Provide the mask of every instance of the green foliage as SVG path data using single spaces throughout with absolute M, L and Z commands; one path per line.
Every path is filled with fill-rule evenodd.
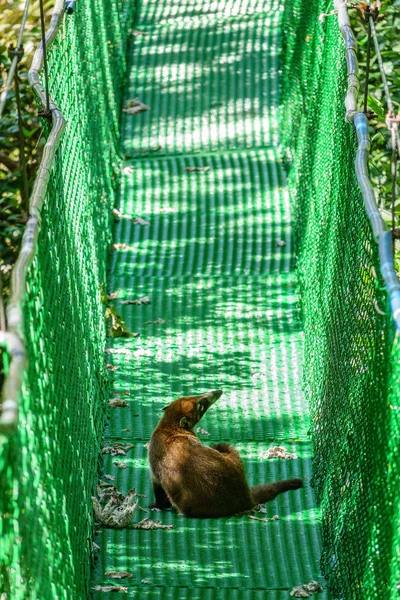
M 7 297 L 9 293 L 9 282 L 11 270 L 18 254 L 24 226 L 26 222 L 28 210 L 26 193 L 24 191 L 22 164 L 20 153 L 20 146 L 17 107 L 14 84 L 8 94 L 4 112 L 0 124 L 0 249 L 0 276 L 3 281 L 3 293 Z M 32 186 L 41 156 L 41 149 L 44 143 L 41 137 L 41 125 L 39 120 L 32 90 L 29 85 L 27 75 L 34 49 L 40 40 L 39 0 L 35 0 L 30 6 L 28 20 L 24 31 L 23 42 L 25 53 L 18 67 L 19 88 L 21 101 L 24 151 L 27 168 L 28 184 L 28 195 Z M 24 4 L 14 0 L 6 2 L 1 3 L 0 20 L 0 84 L 2 88 L 5 83 L 11 62 L 8 52 L 10 45 L 16 46 L 23 12 Z M 54 2 L 45 2 L 46 21 L 49 17 Z
M 386 211 L 391 210 L 392 201 L 391 192 L 392 183 L 391 168 L 391 158 L 392 154 L 391 135 L 387 128 L 385 121 L 388 110 L 381 76 L 373 40 L 371 38 L 371 52 L 369 84 L 368 107 L 373 113 L 370 123 L 370 135 L 372 146 L 370 166 L 370 172 L 379 205 L 384 211 L 384 218 L 390 216 Z M 378 17 L 375 22 L 375 26 L 393 104 L 397 112 L 400 108 L 400 24 L 399 1 L 382 0 Z M 357 11 L 349 9 L 353 29 L 358 43 L 359 73 L 361 85 L 361 92 L 363 97 L 365 86 L 365 78 L 367 62 L 367 24 L 364 18 L 365 12 L 359 9 Z M 399 201 L 396 210 L 396 225 L 400 224 Z M 396 195 L 399 195 L 399 185 L 397 180 Z M 361 3 L 357 6 L 366 6 Z

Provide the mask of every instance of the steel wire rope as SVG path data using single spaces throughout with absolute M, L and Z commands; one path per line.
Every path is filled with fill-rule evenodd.
M 20 29 L 16 48 L 14 49 L 15 54 L 11 63 L 6 82 L 5 86 L 0 96 L 0 119 L 3 113 L 4 107 L 6 102 L 9 89 L 10 89 L 17 65 L 20 57 L 19 53 L 21 52 L 22 48 L 22 39 L 28 15 L 30 0 L 26 0 Z
M 39 0 L 40 8 L 41 33 L 42 38 L 43 52 L 43 60 L 44 74 L 45 84 L 46 106 L 46 110 L 47 116 L 50 112 L 50 100 L 49 96 L 48 75 L 47 53 L 46 40 L 45 21 L 44 17 L 43 0 Z M 42 116 L 45 116 L 42 112 Z

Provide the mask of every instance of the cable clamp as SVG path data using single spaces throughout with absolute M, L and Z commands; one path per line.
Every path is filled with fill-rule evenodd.
M 12 59 L 16 56 L 18 57 L 18 61 L 19 63 L 24 54 L 24 48 L 22 45 L 18 48 L 14 48 L 13 44 L 8 45 L 8 55 L 10 59 Z
M 52 112 L 51 110 L 43 109 L 39 111 L 38 112 L 38 116 L 50 121 L 52 120 Z
M 395 116 L 389 111 L 386 116 L 385 121 L 385 123 L 388 129 L 391 130 L 394 124 L 400 125 L 400 112 Z

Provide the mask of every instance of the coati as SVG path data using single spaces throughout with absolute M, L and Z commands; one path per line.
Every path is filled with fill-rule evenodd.
M 182 397 L 164 408 L 164 414 L 153 433 L 149 445 L 149 461 L 155 501 L 150 507 L 164 509 L 175 506 L 179 513 L 189 517 L 208 518 L 232 516 L 251 509 L 258 504 L 273 500 L 279 493 L 300 488 L 304 485 L 301 479 L 290 479 L 252 487 L 248 486 L 242 461 L 237 451 L 230 444 L 219 443 L 211 447 L 204 446 L 193 431 L 194 427 L 209 408 L 222 394 L 222 390 L 216 390 L 198 396 Z

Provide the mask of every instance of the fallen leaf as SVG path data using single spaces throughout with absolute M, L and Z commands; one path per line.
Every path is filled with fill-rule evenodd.
M 120 304 L 128 305 L 129 304 L 137 305 L 144 304 L 144 305 L 151 304 L 151 301 L 149 296 L 145 296 L 140 298 L 131 300 L 122 300 L 121 299 Z
M 92 590 L 106 593 L 113 592 L 117 592 L 128 593 L 128 589 L 127 587 L 119 586 L 103 586 L 97 585 L 99 586 L 92 587 Z
M 133 578 L 133 575 L 130 573 L 126 571 L 109 571 L 105 572 L 105 575 L 111 578 L 116 579 L 129 578 Z
M 304 584 L 300 586 L 293 587 L 290 593 L 290 596 L 298 598 L 307 598 L 311 597 L 315 593 L 323 591 L 322 587 L 317 581 L 311 580 L 308 584 Z
M 113 408 L 120 407 L 128 407 L 129 405 L 129 403 L 127 401 L 117 397 L 115 398 L 114 398 L 108 402 L 108 405 Z
M 143 584 L 151 584 L 151 581 L 144 579 L 142 579 L 141 582 Z
M 147 517 L 138 523 L 134 525 L 134 529 L 141 529 L 150 530 L 157 529 L 170 530 L 174 528 L 174 525 L 165 525 L 160 522 L 162 521 L 152 521 Z
M 113 372 L 119 370 L 119 367 L 111 364 L 106 364 L 106 368 L 111 371 Z
M 148 32 L 143 31 L 134 29 L 132 31 L 132 35 L 137 35 L 135 36 L 143 35 L 141 36 L 147 35 Z
M 110 294 L 106 297 L 108 301 L 109 300 L 113 300 L 117 298 L 120 292 L 120 289 L 117 290 L 117 291 Z
M 103 526 L 115 529 L 121 529 L 127 527 L 131 522 L 138 505 L 138 500 L 134 501 L 135 495 L 135 490 L 131 489 L 125 497 L 121 492 L 113 493 L 105 506 L 101 506 L 100 502 L 97 498 L 92 497 L 93 506 L 96 518 Z
M 114 250 L 134 250 L 134 247 L 124 243 L 114 243 L 116 244 L 112 244 L 111 249 Z
M 109 335 L 114 338 L 119 337 L 129 338 L 138 337 L 140 334 L 130 332 L 121 316 L 117 312 L 115 306 L 108 306 L 105 311 L 105 318 L 107 323 L 111 322 L 108 331 Z
M 130 174 L 136 170 L 135 167 L 131 166 L 127 166 L 123 168 L 122 172 L 125 174 Z
M 144 325 L 151 324 L 163 324 L 167 323 L 167 320 L 159 318 L 160 319 L 153 320 L 155 321 L 150 321 L 144 322 Z
M 111 481 L 115 481 L 116 477 L 115 479 L 115 476 L 109 474 L 105 474 L 104 477 L 106 479 Z
M 116 466 L 117 466 L 118 469 L 124 469 L 128 468 L 128 464 L 125 463 L 120 461 L 116 461 L 112 463 Z
M 150 110 L 150 106 L 147 105 L 141 102 L 139 98 L 135 98 L 135 99 L 128 100 L 125 105 L 125 109 L 124 107 L 122 111 L 128 114 L 136 114 Z
M 134 224 L 138 224 L 143 226 L 147 226 L 151 223 L 145 220 L 140 217 L 136 217 L 132 219 L 132 223 Z
M 186 171 L 191 172 L 202 171 L 206 171 L 210 170 L 210 166 L 207 166 L 203 167 L 186 167 Z
M 105 454 L 111 454 L 112 456 L 116 456 L 120 455 L 122 456 L 126 455 L 127 452 L 135 446 L 133 444 L 117 442 L 111 446 L 107 446 L 102 449 L 102 453 Z
M 276 242 L 276 246 L 279 247 L 281 247 L 286 246 L 286 242 L 282 240 L 280 240 Z
M 287 451 L 284 447 L 277 446 L 269 448 L 266 453 L 263 456 L 263 458 L 270 459 L 270 458 L 291 459 L 296 459 L 299 457 L 295 454 L 292 454 Z
M 196 432 L 202 434 L 200 435 L 209 436 L 210 434 L 210 433 L 203 429 L 199 427 L 196 430 Z

